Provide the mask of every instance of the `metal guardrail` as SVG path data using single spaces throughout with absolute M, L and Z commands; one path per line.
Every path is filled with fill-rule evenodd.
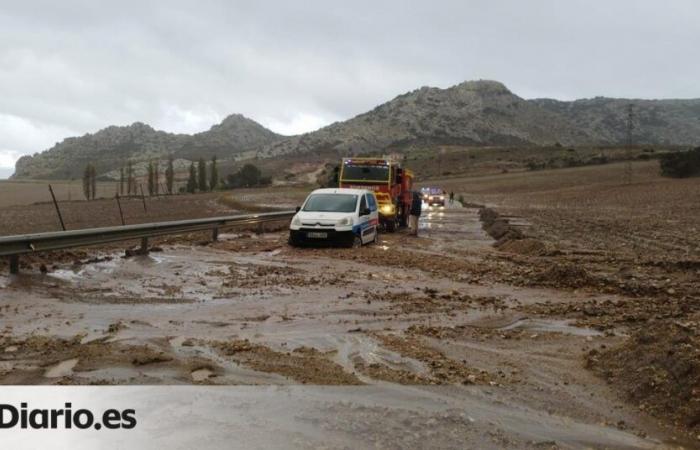
M 0 237 L 0 256 L 6 256 L 10 258 L 10 273 L 19 273 L 19 256 L 24 254 L 102 244 L 135 239 L 141 239 L 141 249 L 147 252 L 148 238 L 159 236 L 209 230 L 213 231 L 212 239 L 217 240 L 219 229 L 235 226 L 260 224 L 290 219 L 295 215 L 294 211 L 275 212 L 239 215 L 130 225 L 55 232 L 50 232 Z

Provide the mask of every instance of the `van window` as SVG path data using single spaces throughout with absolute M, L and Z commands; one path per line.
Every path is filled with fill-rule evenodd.
M 367 201 L 370 211 L 376 211 L 377 209 L 376 201 L 374 195 L 370 194 L 367 194 Z
M 366 196 L 362 194 L 361 198 L 359 210 L 361 212 L 365 209 L 367 208 Z

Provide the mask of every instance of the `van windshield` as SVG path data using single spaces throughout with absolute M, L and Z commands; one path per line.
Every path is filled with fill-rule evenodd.
M 346 213 L 355 211 L 357 202 L 357 195 L 345 194 L 312 194 L 307 200 L 302 211 L 313 212 L 341 212 Z
M 355 182 L 359 181 L 388 182 L 390 173 L 389 170 L 389 166 L 383 165 L 357 165 L 345 164 L 342 175 L 343 181 Z

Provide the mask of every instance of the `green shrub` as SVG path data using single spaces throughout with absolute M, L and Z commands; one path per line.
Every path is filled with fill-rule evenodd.
M 694 176 L 700 176 L 700 147 L 696 147 L 695 149 L 683 152 L 669 153 L 665 154 L 660 157 L 660 164 L 661 174 L 664 176 L 676 178 L 682 178 Z

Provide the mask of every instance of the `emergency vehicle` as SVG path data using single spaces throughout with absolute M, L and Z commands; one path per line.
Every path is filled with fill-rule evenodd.
M 436 187 L 425 187 L 420 189 L 423 197 L 423 201 L 429 206 L 445 206 L 445 200 L 446 194 L 444 190 L 440 188 Z
M 339 178 L 339 187 L 344 188 L 366 189 L 374 192 L 379 206 L 379 221 L 384 230 L 392 232 L 397 228 L 407 226 L 412 197 L 411 190 L 413 186 L 413 173 L 408 169 L 402 167 L 400 163 L 393 159 L 381 158 L 365 158 L 343 158 L 340 169 Z
M 326 188 L 311 192 L 290 223 L 289 244 L 299 246 L 307 244 L 326 243 L 342 244 L 347 246 L 358 247 L 368 243 L 377 242 L 379 221 L 377 200 L 373 192 L 363 189 L 356 189 Z

